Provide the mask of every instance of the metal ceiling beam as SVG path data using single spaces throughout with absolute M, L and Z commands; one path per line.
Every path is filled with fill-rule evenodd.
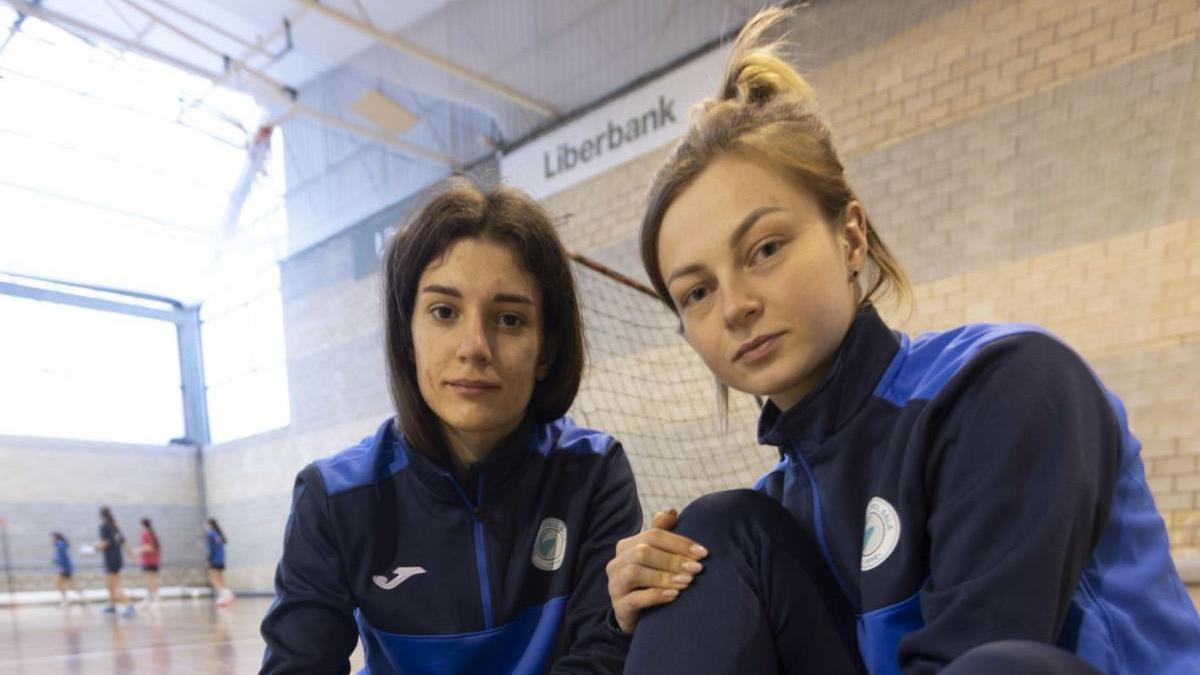
M 64 14 L 38 6 L 34 6 L 20 0 L 0 0 L 21 14 L 32 16 L 73 34 L 80 32 L 86 33 L 103 40 L 192 74 L 211 80 L 220 76 L 218 73 L 211 72 L 153 48 L 138 43 L 134 41 Z
M 0 280 L 0 295 L 7 295 L 39 301 L 68 305 L 95 310 L 111 312 L 143 318 L 161 320 L 177 323 L 186 318 L 187 310 L 181 307 L 174 309 L 159 309 L 141 305 L 124 303 L 108 299 L 74 294 L 42 287 L 27 286 Z
M 459 161 L 452 156 L 394 139 L 369 128 L 317 110 L 296 102 L 288 92 L 293 91 L 269 77 L 237 60 L 230 59 L 230 65 L 255 76 L 259 81 L 273 83 L 264 89 L 287 107 L 286 116 L 299 114 L 353 135 L 381 143 L 405 155 L 451 168 L 459 168 Z M 84 32 L 110 43 L 180 69 L 215 83 L 223 83 L 228 77 L 224 74 L 210 71 L 124 37 L 55 11 L 33 6 L 21 0 L 0 0 L 19 12 L 39 19 L 70 32 Z M 227 56 L 189 36 L 198 46 L 222 58 Z
M 237 61 L 248 63 L 250 58 L 256 53 L 264 53 L 270 57 L 265 63 L 260 64 L 260 68 L 269 68 L 293 49 L 290 33 L 291 28 L 306 14 L 307 8 L 302 8 L 290 15 L 283 18 L 280 25 L 266 35 L 259 38 L 254 43 L 255 47 L 242 54 Z M 282 33 L 287 33 L 287 48 L 273 54 L 265 51 L 265 45 L 272 43 Z M 214 87 L 224 85 L 231 75 L 233 71 L 226 71 L 221 80 L 213 83 Z M 165 6 L 170 6 L 160 0 L 155 0 Z
M 431 64 L 466 81 L 503 97 L 529 110 L 550 118 L 557 118 L 560 114 L 558 110 L 548 104 L 525 94 L 511 87 L 464 67 L 459 64 L 400 37 L 396 36 L 314 0 L 293 0 L 299 4 L 320 13 L 348 27 L 358 31 L 391 48 Z
M 189 20 L 242 46 L 249 50 L 249 54 L 242 59 L 246 60 L 255 53 L 260 53 L 268 57 L 273 57 L 277 55 L 267 51 L 266 46 L 274 37 L 269 40 L 260 40 L 256 43 L 245 39 L 240 36 L 186 10 L 162 0 L 151 0 L 156 4 Z M 291 47 L 289 38 L 289 44 L 281 51 L 286 53 Z M 273 35 L 278 36 L 278 29 Z M 288 25 L 284 22 L 283 27 Z
M 153 21 L 198 47 L 225 60 L 229 68 L 240 70 L 267 85 L 267 91 L 278 100 L 298 112 L 333 127 L 352 133 L 365 134 L 374 139 L 385 143 L 405 153 L 434 163 L 457 168 L 458 162 L 448 155 L 396 140 L 363 126 L 300 104 L 295 99 L 295 89 L 276 80 L 258 69 L 251 67 L 243 61 L 231 57 L 140 5 L 133 0 L 122 0 L 123 3 L 137 10 Z

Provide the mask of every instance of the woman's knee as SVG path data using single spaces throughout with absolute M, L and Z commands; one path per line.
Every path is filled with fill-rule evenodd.
M 1032 675 L 1099 675 L 1100 672 L 1071 653 L 1052 645 L 1031 641 L 1005 640 L 985 644 L 974 648 L 955 659 L 944 672 L 948 675 L 982 675 L 1008 673 L 1022 673 Z
M 794 520 L 781 504 L 756 490 L 738 489 L 707 494 L 696 499 L 682 511 L 675 532 L 693 538 L 709 535 L 725 535 L 733 532 L 765 528 L 772 530 L 781 527 L 795 528 Z

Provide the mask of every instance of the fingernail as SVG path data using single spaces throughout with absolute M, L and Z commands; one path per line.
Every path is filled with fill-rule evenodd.
M 703 567 L 700 563 L 693 561 L 688 560 L 682 563 L 682 568 L 686 571 L 693 574 L 698 573 L 702 571 Z
M 690 552 L 695 556 L 699 558 L 707 557 L 708 553 L 707 549 L 699 545 L 694 545 L 690 547 Z
M 670 598 L 674 598 L 678 596 L 679 592 L 677 589 L 668 589 L 663 591 L 663 596 Z
M 692 575 L 684 574 L 678 574 L 672 577 L 672 581 L 676 583 L 683 584 L 690 584 L 693 579 Z

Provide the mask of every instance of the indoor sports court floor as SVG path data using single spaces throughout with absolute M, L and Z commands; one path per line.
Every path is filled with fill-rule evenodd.
M 0 673 L 7 675 L 84 675 L 166 674 L 209 675 L 256 673 L 263 653 L 263 642 L 258 632 L 259 623 L 270 602 L 269 598 L 240 598 L 228 608 L 217 608 L 207 599 L 165 600 L 157 610 L 142 610 L 129 620 L 103 614 L 98 603 L 85 608 L 44 605 L 0 609 Z M 352 673 L 362 667 L 361 653 L 352 657 Z
M 244 674 L 257 672 L 264 646 L 258 632 L 259 621 L 271 602 L 269 598 L 240 598 L 228 608 L 217 608 L 207 599 L 165 600 L 158 610 L 142 610 L 132 619 L 119 619 L 100 613 L 100 604 L 88 607 L 31 606 L 0 610 L 0 673 L 7 675 L 69 675 L 184 674 Z M 352 673 L 362 668 L 361 647 L 351 657 Z M 1200 607 L 1200 586 L 1190 586 L 1191 597 Z

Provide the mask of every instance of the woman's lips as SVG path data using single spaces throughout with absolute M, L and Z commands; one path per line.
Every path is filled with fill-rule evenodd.
M 768 355 L 773 349 L 783 332 L 780 332 L 757 337 L 746 341 L 740 346 L 734 356 L 733 361 L 745 364 L 754 362 Z

